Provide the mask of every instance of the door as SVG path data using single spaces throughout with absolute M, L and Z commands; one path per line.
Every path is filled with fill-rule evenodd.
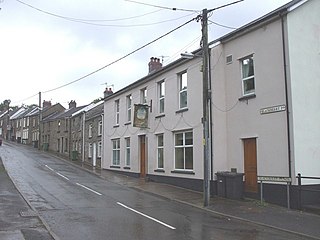
M 141 178 L 145 178 L 146 176 L 146 139 L 145 135 L 141 135 L 143 136 L 139 136 L 139 144 L 140 150 L 139 148 L 140 156 L 140 176 Z
M 93 151 L 92 160 L 92 164 L 95 168 L 96 165 L 97 155 L 96 147 L 96 143 L 93 143 Z
M 243 139 L 244 151 L 244 161 L 245 181 L 245 191 L 248 192 L 252 192 L 256 193 L 258 189 L 257 178 L 257 155 L 256 142 L 256 138 L 252 138 L 248 139 Z

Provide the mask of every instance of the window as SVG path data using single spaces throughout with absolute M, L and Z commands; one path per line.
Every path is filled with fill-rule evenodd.
M 126 144 L 126 156 L 125 154 L 126 158 L 126 166 L 130 166 L 130 138 L 126 138 L 125 140 Z
M 180 74 L 179 75 L 179 107 L 180 109 L 188 107 L 187 106 L 187 72 L 185 72 Z
M 68 140 L 69 139 L 65 138 L 65 150 L 64 148 L 65 152 L 68 152 Z
M 126 99 L 127 105 L 127 121 L 130 122 L 131 122 L 131 118 L 132 106 L 132 96 L 130 95 L 128 95 Z
M 92 136 L 92 124 L 89 124 L 89 127 L 88 132 L 89 130 L 88 135 L 90 139 Z
M 147 88 L 145 88 L 141 90 L 141 103 L 143 104 L 147 104 Z
M 115 165 L 120 165 L 120 139 L 114 139 L 113 141 L 112 139 L 113 149 L 113 153 L 112 164 Z
M 165 83 L 166 82 L 162 81 L 158 83 L 158 87 L 159 99 L 159 113 L 164 113 L 164 106 L 165 102 L 164 104 L 165 96 Z
M 102 134 L 103 128 L 102 121 L 99 121 L 98 126 L 98 135 L 101 136 Z
M 120 104 L 119 100 L 116 100 L 115 103 L 115 124 L 118 125 L 119 125 L 119 120 L 120 114 L 119 110 L 120 112 Z
M 253 56 L 251 56 L 241 60 L 242 72 L 242 84 L 243 94 L 244 96 L 248 95 L 256 93 L 255 92 L 255 88 L 254 69 Z
M 158 165 L 157 163 L 158 169 L 163 169 L 164 167 L 164 138 L 163 134 L 161 134 L 157 136 L 157 159 Z
M 193 168 L 193 133 L 191 132 L 181 132 L 175 134 L 175 169 L 182 170 L 192 170 Z
M 100 140 L 98 143 L 98 157 L 101 158 L 102 154 L 102 143 Z
M 92 148 L 92 143 L 89 143 L 88 154 L 88 158 L 91 158 L 92 156 L 92 152 L 93 146 Z

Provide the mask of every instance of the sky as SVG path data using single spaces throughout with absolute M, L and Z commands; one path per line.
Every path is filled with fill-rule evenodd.
M 67 108 L 69 102 L 73 100 L 77 101 L 77 106 L 86 105 L 98 98 L 103 97 L 103 92 L 106 87 L 111 87 L 115 92 L 140 79 L 148 74 L 148 63 L 151 57 L 160 58 L 164 66 L 181 57 L 180 53 L 193 51 L 200 47 L 201 33 L 201 22 L 193 21 L 133 54 L 113 64 L 117 60 L 185 23 L 199 15 L 204 8 L 211 9 L 233 2 L 229 0 L 140 0 L 135 1 L 127 0 L 57 0 L 53 1 L 45 0 L 0 0 L 0 103 L 9 98 L 13 106 L 39 104 L 39 92 L 41 92 L 41 100 L 51 101 L 53 104 L 60 103 Z M 245 0 L 236 4 L 213 11 L 209 19 L 209 42 L 264 15 L 289 2 L 289 0 Z

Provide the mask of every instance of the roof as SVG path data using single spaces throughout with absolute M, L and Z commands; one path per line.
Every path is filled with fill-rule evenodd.
M 88 120 L 102 115 L 103 114 L 103 110 L 104 106 L 103 102 L 98 103 L 100 104 L 95 104 L 97 105 L 89 110 L 88 111 L 86 115 L 86 120 Z
M 73 117 L 84 112 L 87 112 L 99 105 L 103 103 L 103 101 L 100 101 L 96 103 L 92 103 L 77 111 L 72 114 L 72 118 Z
M 274 18 L 275 17 L 279 18 L 280 16 L 289 12 L 295 7 L 293 6 L 298 6 L 310 0 L 294 0 L 290 2 L 267 14 L 241 27 L 209 43 L 209 46 L 216 44 L 222 41 L 226 41 L 231 38 L 237 36 L 237 34 L 244 33 L 250 29 Z M 148 75 L 136 81 L 131 84 L 108 96 L 104 98 L 104 101 L 120 95 L 120 94 L 136 87 L 174 68 L 186 62 L 190 61 L 190 59 L 180 58 L 175 61 L 163 67 L 159 70 Z M 202 51 L 202 47 L 192 52 L 195 54 Z
M 86 105 L 84 106 L 77 107 L 73 108 L 64 110 L 66 111 L 60 112 L 55 112 L 43 119 L 43 121 L 52 121 L 54 120 L 68 118 L 72 116 L 72 114 L 86 107 Z

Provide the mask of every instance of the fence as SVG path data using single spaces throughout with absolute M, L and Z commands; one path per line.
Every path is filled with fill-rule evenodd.
M 303 187 L 302 183 L 302 179 L 320 180 L 320 177 L 315 177 L 303 176 L 302 177 L 300 173 L 295 177 L 298 179 L 298 208 L 301 210 L 303 206 L 302 199 L 302 192 L 317 193 L 319 193 L 319 197 L 320 195 L 320 187 L 319 189 L 313 188 L 312 189 L 310 185 L 307 185 Z

